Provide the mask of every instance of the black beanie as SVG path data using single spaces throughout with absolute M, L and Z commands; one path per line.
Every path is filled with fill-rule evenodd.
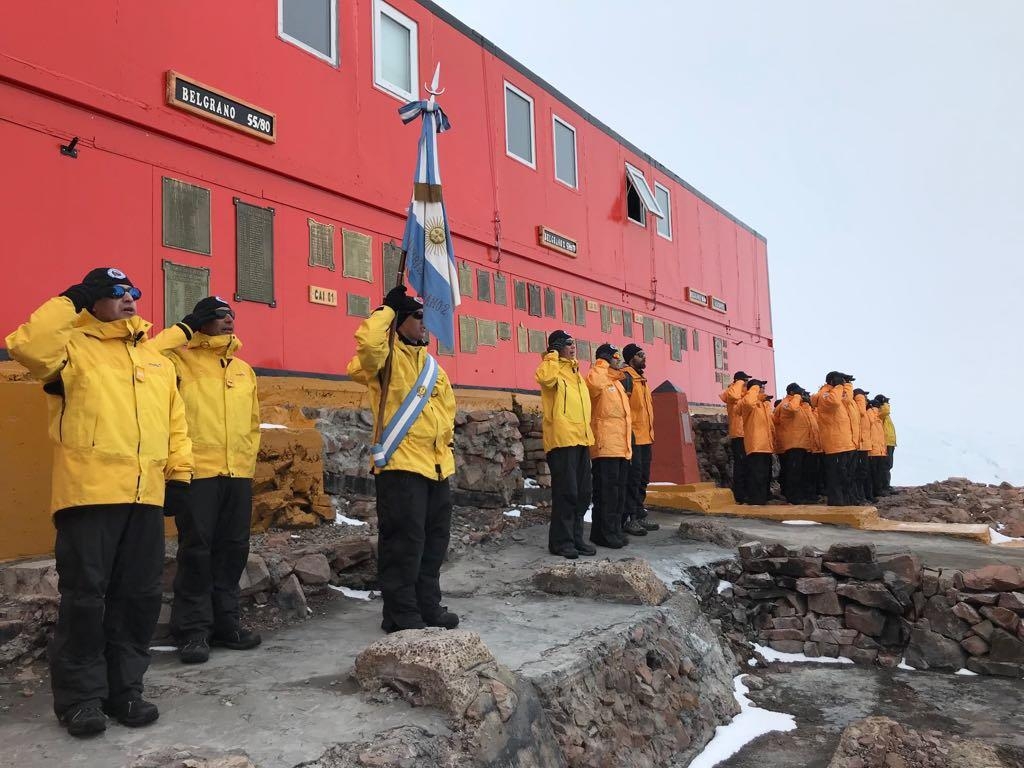
M 126 274 L 114 267 L 100 267 L 92 270 L 83 278 L 82 282 L 84 285 L 98 287 L 112 287 L 116 285 L 124 285 L 133 286 L 133 284 Z
M 553 350 L 565 347 L 573 341 L 573 337 L 563 330 L 559 329 L 551 333 L 548 338 L 548 348 Z
M 623 359 L 628 364 L 631 359 L 637 354 L 643 352 L 642 348 L 638 345 L 634 343 L 630 343 L 625 346 L 623 350 Z
M 200 300 L 193 309 L 192 314 L 197 315 L 203 314 L 214 311 L 221 308 L 231 309 L 230 304 L 219 296 L 210 296 Z
M 396 314 L 396 327 L 401 325 L 409 316 L 424 309 L 422 299 L 415 297 L 411 297 L 406 295 L 403 298 L 400 306 Z

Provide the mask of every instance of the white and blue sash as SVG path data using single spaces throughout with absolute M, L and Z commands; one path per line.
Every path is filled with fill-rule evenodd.
M 424 408 L 432 392 L 438 377 L 439 366 L 434 358 L 427 352 L 425 361 L 418 377 L 410 390 L 383 430 L 380 441 L 371 448 L 375 466 L 379 468 L 385 467 L 396 449 Z

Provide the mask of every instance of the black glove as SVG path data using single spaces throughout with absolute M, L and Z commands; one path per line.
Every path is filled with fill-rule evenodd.
M 217 307 L 212 307 L 207 309 L 202 310 L 198 313 L 194 312 L 189 314 L 182 319 L 181 323 L 189 328 L 193 333 L 197 332 L 207 323 L 218 318 Z
M 69 298 L 73 302 L 76 313 L 91 308 L 99 298 L 102 298 L 101 291 L 106 289 L 101 289 L 98 291 L 96 286 L 88 286 L 84 284 L 74 284 L 59 295 Z
M 405 302 L 408 288 L 404 285 L 399 285 L 389 290 L 384 299 L 384 305 L 392 309 L 397 313 L 402 307 Z
M 164 515 L 168 517 L 176 517 L 180 514 L 184 514 L 189 511 L 190 505 L 191 489 L 190 484 L 183 481 L 171 480 L 166 483 L 164 506 Z

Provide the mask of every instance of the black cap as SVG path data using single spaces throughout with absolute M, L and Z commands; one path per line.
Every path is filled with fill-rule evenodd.
M 833 386 L 844 383 L 845 375 L 837 371 L 831 371 L 826 374 L 825 380 L 826 384 Z
M 604 343 L 599 346 L 595 352 L 595 358 L 610 361 L 614 359 L 622 359 L 618 348 L 609 343 Z
M 628 364 L 631 359 L 637 354 L 643 352 L 643 349 L 638 345 L 634 343 L 630 343 L 625 346 L 622 353 L 623 359 Z
M 89 286 L 110 287 L 117 285 L 124 285 L 133 286 L 133 284 L 124 272 L 114 267 L 100 267 L 92 270 L 83 278 L 82 283 Z
M 862 395 L 866 397 L 869 393 L 869 392 L 859 388 L 853 389 L 853 393 L 856 397 L 856 395 Z
M 209 296 L 202 299 L 197 303 L 192 311 L 193 315 L 200 315 L 208 313 L 215 313 L 221 309 L 231 309 L 230 304 L 225 300 L 219 296 Z
M 559 329 L 551 333 L 548 338 L 548 348 L 553 350 L 562 348 L 573 342 L 573 337 L 563 330 Z
M 804 391 L 802 387 L 798 384 L 794 382 L 789 384 L 786 389 L 787 395 L 798 394 L 802 394 Z
M 739 371 L 734 374 L 733 380 L 734 382 L 738 380 L 748 381 L 750 377 L 748 374 L 743 371 Z
M 422 298 L 416 297 L 412 297 L 407 295 L 402 298 L 401 303 L 396 313 L 396 327 L 401 325 L 409 316 L 416 312 L 424 310 Z

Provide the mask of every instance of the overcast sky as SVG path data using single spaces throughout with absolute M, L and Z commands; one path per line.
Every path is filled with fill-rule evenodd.
M 439 4 L 767 237 L 779 389 L 792 380 L 815 390 L 831 368 L 853 373 L 861 387 L 890 396 L 899 437 L 895 482 L 916 483 L 958 475 L 1024 485 L 1024 409 L 1015 404 L 1024 394 L 1020 333 L 1024 311 L 1024 40 L 1023 0 L 730 1 L 518 0 L 514 3 L 439 0 Z

